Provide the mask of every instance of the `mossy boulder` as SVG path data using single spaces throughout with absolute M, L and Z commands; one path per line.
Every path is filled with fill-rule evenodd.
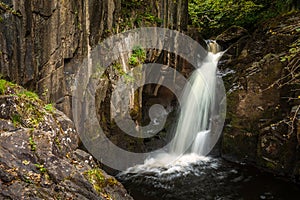
M 79 138 L 72 121 L 61 112 L 55 109 L 52 105 L 46 104 L 38 98 L 36 94 L 28 91 L 21 87 L 1 79 L 0 84 L 1 91 L 0 98 L 0 199 L 107 199 L 132 199 L 126 192 L 122 185 L 113 178 L 107 175 L 94 160 L 91 155 L 79 149 Z M 85 171 L 90 171 L 96 169 L 102 175 L 104 180 L 108 180 L 108 184 L 104 185 L 99 184 L 96 188 L 101 188 L 101 193 L 95 189 L 95 183 L 91 182 L 85 175 Z

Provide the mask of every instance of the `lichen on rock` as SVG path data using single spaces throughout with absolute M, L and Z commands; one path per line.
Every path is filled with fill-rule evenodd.
M 67 118 L 64 114 L 40 100 L 36 94 L 28 91 L 21 87 L 1 79 L 0 82 L 1 91 L 0 100 L 0 198 L 20 199 L 23 198 L 48 199 L 132 199 L 126 192 L 122 185 L 99 168 L 99 164 L 95 161 L 92 156 L 79 148 L 79 137 L 71 120 Z M 106 185 L 91 182 L 90 178 L 85 176 L 86 172 L 96 170 L 107 181 Z M 99 188 L 106 192 L 100 193 L 94 188 Z

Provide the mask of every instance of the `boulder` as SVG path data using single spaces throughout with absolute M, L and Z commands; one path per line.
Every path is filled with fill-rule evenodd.
M 225 158 L 241 162 L 248 162 L 264 169 L 272 171 L 275 173 L 287 176 L 299 182 L 299 138 L 299 129 L 297 124 L 299 119 L 297 112 L 298 106 L 300 105 L 298 83 L 299 85 L 299 77 L 300 28 L 299 24 L 300 14 L 296 12 L 267 21 L 261 24 L 251 35 L 243 36 L 238 35 L 235 38 L 233 33 L 246 33 L 247 32 L 236 28 L 228 30 L 216 38 L 231 46 L 239 46 L 239 51 L 229 49 L 224 56 L 231 59 L 226 59 L 221 63 L 220 68 L 225 72 L 231 71 L 223 78 L 228 92 L 227 99 L 228 112 L 224 132 L 222 143 L 222 154 Z

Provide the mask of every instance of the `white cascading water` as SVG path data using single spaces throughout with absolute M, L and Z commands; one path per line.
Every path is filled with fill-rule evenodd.
M 160 175 L 176 173 L 180 171 L 184 173 L 193 170 L 191 163 L 202 162 L 208 162 L 210 158 L 205 157 L 212 149 L 217 139 L 212 137 L 213 133 L 212 129 L 213 117 L 215 105 L 215 98 L 217 77 L 216 73 L 218 61 L 223 54 L 223 52 L 219 52 L 219 48 L 217 43 L 213 41 L 208 41 L 208 54 L 201 64 L 200 62 L 198 68 L 194 71 L 189 80 L 189 84 L 185 86 L 184 90 L 182 94 L 180 114 L 176 127 L 174 136 L 167 152 L 162 152 L 158 153 L 152 157 L 145 160 L 144 164 L 131 167 L 120 174 L 154 172 Z M 215 142 L 209 141 L 211 140 L 215 140 Z
M 222 53 L 215 54 L 209 51 L 207 57 L 198 69 L 194 71 L 190 78 L 190 85 L 185 87 L 183 92 L 181 109 L 179 118 L 176 129 L 175 135 L 171 145 L 170 153 L 174 153 L 178 155 L 187 153 L 188 152 L 206 156 L 211 149 L 209 140 L 208 142 L 211 126 L 211 114 L 214 108 L 217 64 Z

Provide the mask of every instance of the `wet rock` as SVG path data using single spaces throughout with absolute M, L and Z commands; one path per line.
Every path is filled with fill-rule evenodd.
M 250 37 L 249 32 L 245 29 L 242 27 L 236 26 L 232 26 L 216 37 L 216 40 L 217 42 L 224 50 L 227 49 L 227 51 L 232 51 L 232 48 L 235 48 L 236 51 L 240 51 L 244 48 L 243 43 L 245 46 L 245 39 Z M 235 52 L 238 54 L 239 54 L 239 52 Z
M 299 105 L 298 94 L 294 91 L 297 86 L 297 80 L 294 79 L 295 73 L 291 68 L 298 66 L 294 63 L 299 60 L 298 55 L 298 49 L 300 32 L 295 31 L 299 24 L 297 20 L 300 16 L 299 12 L 267 21 L 259 26 L 252 35 L 248 37 L 240 52 L 235 51 L 236 56 L 228 55 L 230 59 L 225 61 L 221 67 L 224 69 L 230 69 L 236 72 L 224 77 L 225 84 L 229 92 L 227 98 L 228 111 L 222 145 L 223 156 L 232 160 L 247 161 L 274 172 L 283 175 L 299 180 L 299 160 L 298 151 L 300 144 L 297 138 L 298 133 L 297 126 L 297 120 L 294 110 Z M 236 43 L 231 33 L 226 32 L 218 37 L 225 38 L 224 41 L 233 41 L 232 46 L 239 45 L 239 38 L 244 38 L 238 36 Z

